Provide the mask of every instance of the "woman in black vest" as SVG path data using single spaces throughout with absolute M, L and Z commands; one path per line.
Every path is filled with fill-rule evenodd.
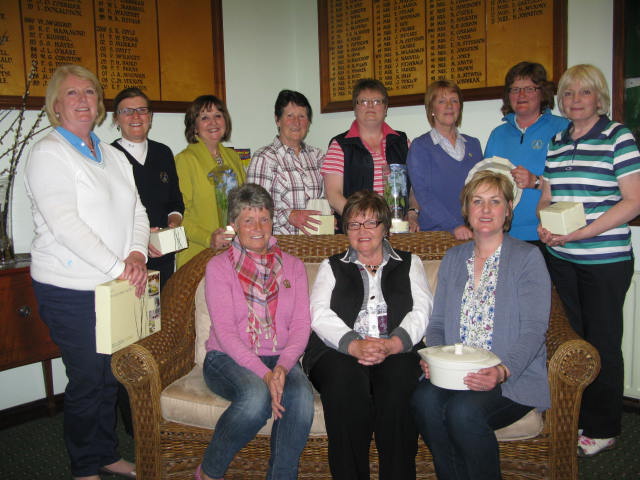
M 379 453 L 380 480 L 415 479 L 415 457 L 417 450 L 417 431 L 409 410 L 409 400 L 421 374 L 416 350 L 421 347 L 432 303 L 432 299 L 423 265 L 418 257 L 407 252 L 395 251 L 385 238 L 391 225 L 391 213 L 383 198 L 374 192 L 364 190 L 354 193 L 346 202 L 343 213 L 343 228 L 347 233 L 351 245 L 346 252 L 331 257 L 321 263 L 311 296 L 312 334 L 303 359 L 303 367 L 321 395 L 329 444 L 329 464 L 334 479 L 369 480 L 369 447 L 373 433 Z
M 333 138 L 330 142 L 321 170 L 324 180 L 326 196 L 331 206 L 338 215 L 342 215 L 346 200 L 352 193 L 364 189 L 383 194 L 385 177 L 388 173 L 390 164 L 406 164 L 409 143 L 405 133 L 393 130 L 385 121 L 388 107 L 388 94 L 386 88 L 379 80 L 367 78 L 358 81 L 353 88 L 352 99 L 355 118 L 349 130 Z M 417 208 L 417 203 L 412 200 L 411 207 Z

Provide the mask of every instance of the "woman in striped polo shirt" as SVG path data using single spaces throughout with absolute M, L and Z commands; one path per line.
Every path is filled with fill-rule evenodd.
M 545 180 L 538 210 L 560 200 L 583 203 L 588 225 L 567 235 L 556 235 L 539 226 L 540 239 L 546 244 L 550 253 L 548 263 L 550 274 L 567 311 L 572 327 L 585 339 L 597 347 L 603 366 L 598 377 L 584 392 L 579 423 L 578 455 L 591 456 L 615 446 L 615 437 L 620 434 L 624 377 L 621 347 L 624 301 L 634 269 L 629 222 L 640 213 L 640 155 L 632 133 L 626 127 L 607 118 L 610 102 L 607 83 L 601 71 L 592 65 L 576 65 L 566 71 L 560 79 L 558 93 L 560 110 L 571 122 L 566 130 L 555 135 L 549 147 L 544 176 Z

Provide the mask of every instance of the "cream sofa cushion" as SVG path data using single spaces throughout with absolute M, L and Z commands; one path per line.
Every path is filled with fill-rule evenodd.
M 195 366 L 189 374 L 175 381 L 162 392 L 160 401 L 163 418 L 166 420 L 198 427 L 213 429 L 219 418 L 229 405 L 228 401 L 218 396 L 209 390 L 204 381 L 202 367 L 206 352 L 206 345 L 210 332 L 211 323 L 206 303 L 203 278 L 197 288 L 195 296 L 195 331 L 196 335 L 195 354 Z M 536 436 L 541 432 L 543 424 L 542 415 L 534 410 L 517 422 L 495 432 L 498 438 L 503 441 L 530 438 Z M 326 435 L 323 410 L 319 394 L 314 391 L 314 418 L 310 435 Z M 428 260 L 423 262 L 431 291 L 434 292 L 437 284 L 437 274 L 440 260 Z M 305 263 L 310 289 L 312 288 L 320 263 Z M 270 434 L 273 420 L 271 418 L 260 431 L 260 434 Z

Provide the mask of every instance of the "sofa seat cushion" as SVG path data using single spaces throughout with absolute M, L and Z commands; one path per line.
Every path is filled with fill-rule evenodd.
M 197 365 L 188 374 L 167 386 L 161 394 L 160 402 L 162 415 L 165 420 L 202 428 L 213 429 L 222 413 L 226 410 L 230 402 L 210 391 L 204 381 L 202 367 Z M 314 417 L 310 434 L 321 436 L 326 435 L 323 410 L 319 394 L 314 391 Z M 270 418 L 258 434 L 270 435 L 273 418 Z
M 221 415 L 229 405 L 228 401 L 210 391 L 204 382 L 202 367 L 196 365 L 190 373 L 172 383 L 162 392 L 160 402 L 162 415 L 165 420 L 202 428 L 213 429 Z M 542 415 L 534 410 L 520 420 L 502 429 L 495 431 L 499 441 L 518 440 L 535 437 L 542 431 Z M 310 436 L 324 436 L 326 433 L 323 410 L 319 394 L 314 389 L 314 416 Z M 259 434 L 269 435 L 273 421 L 271 417 L 259 432 Z

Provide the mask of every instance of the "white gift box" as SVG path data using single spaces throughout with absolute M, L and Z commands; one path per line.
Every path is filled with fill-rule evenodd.
M 172 228 L 166 228 L 151 232 L 150 235 L 150 244 L 160 251 L 162 255 L 187 248 L 188 244 L 186 237 L 185 231 L 183 226 Z
M 335 218 L 331 213 L 331 208 L 328 201 L 325 199 L 309 199 L 307 203 L 307 209 L 320 211 L 321 215 L 312 215 L 308 217 L 317 220 L 321 223 L 319 224 L 314 224 L 317 228 L 317 230 L 308 230 L 308 232 L 314 235 L 320 235 L 322 234 L 331 235 L 335 234 Z
M 557 202 L 539 211 L 542 227 L 554 234 L 561 235 L 566 235 L 586 225 L 586 219 L 583 204 L 578 202 Z
M 96 352 L 104 354 L 111 354 L 131 344 L 156 332 L 161 330 L 160 283 L 160 272 L 149 269 L 146 291 L 139 299 L 135 294 L 135 286 L 130 284 L 128 280 L 114 280 L 97 286 L 95 290 L 96 334 Z

